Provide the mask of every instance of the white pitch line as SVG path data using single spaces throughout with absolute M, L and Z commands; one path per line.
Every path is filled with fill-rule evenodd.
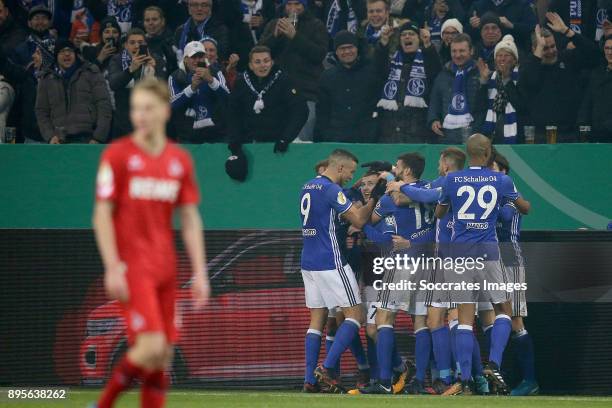
M 305 394 L 297 392 L 277 393 L 272 393 L 264 391 L 258 392 L 225 392 L 213 391 L 209 392 L 203 391 L 169 391 L 169 398 L 173 395 L 186 396 L 195 395 L 199 396 L 232 397 L 238 396 L 257 397 L 286 397 L 301 398 L 305 397 L 310 398 L 325 398 L 329 397 L 338 398 L 349 398 L 354 399 L 355 396 L 326 394 Z M 521 397 L 520 401 L 540 401 L 544 400 L 549 401 L 573 401 L 578 402 L 595 401 L 599 401 L 603 402 L 612 401 L 612 397 L 596 397 L 568 396 L 531 396 L 529 397 Z M 365 396 L 363 395 L 356 398 L 369 398 L 373 397 L 378 398 L 389 398 L 398 399 L 407 398 L 411 399 L 428 398 L 434 398 L 437 396 L 417 396 L 377 395 Z M 78 390 L 80 391 L 68 391 L 72 394 L 79 394 L 96 393 L 100 391 Z M 491 396 L 483 398 L 487 399 L 497 398 L 512 399 L 516 399 L 511 397 L 501 397 Z M 139 391 L 130 391 L 125 394 L 139 394 Z

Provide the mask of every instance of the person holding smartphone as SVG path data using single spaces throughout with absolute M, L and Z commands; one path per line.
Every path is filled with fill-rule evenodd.
M 149 51 L 146 41 L 145 32 L 137 27 L 128 31 L 122 51 L 111 58 L 109 65 L 109 85 L 114 94 L 116 108 L 114 117 L 113 132 L 113 137 L 119 137 L 128 133 L 132 130 L 128 115 L 129 109 L 129 99 L 132 89 L 137 82 L 145 78 L 154 77 L 166 80 L 167 74 L 164 59 Z
M 97 65 L 106 76 L 111 58 L 120 51 L 120 42 L 121 32 L 120 27 L 117 21 L 114 17 L 108 17 L 100 22 L 100 37 L 101 41 L 97 44 L 93 45 L 86 45 L 82 47 L 81 52 L 84 59 L 93 64 Z
M 183 62 L 184 68 L 179 68 L 170 75 L 168 83 L 170 91 L 170 99 L 172 110 L 171 124 L 173 137 L 181 143 L 204 143 L 225 142 L 225 135 L 223 121 L 223 108 L 229 92 L 224 76 L 217 64 L 213 65 L 207 57 L 204 45 L 198 41 L 188 42 L 183 51 Z

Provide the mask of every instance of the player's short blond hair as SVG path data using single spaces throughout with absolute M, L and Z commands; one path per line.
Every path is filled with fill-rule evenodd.
M 134 92 L 139 91 L 146 91 L 155 95 L 159 99 L 165 103 L 170 103 L 170 94 L 167 83 L 156 78 L 148 77 L 136 83 L 133 90 Z

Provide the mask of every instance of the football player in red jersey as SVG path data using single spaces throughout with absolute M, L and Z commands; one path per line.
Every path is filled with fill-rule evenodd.
M 168 383 L 164 371 L 172 361 L 173 344 L 177 339 L 175 308 L 176 278 L 176 258 L 172 226 L 172 215 L 175 208 L 179 210 L 183 238 L 193 269 L 192 290 L 195 307 L 202 307 L 207 301 L 210 291 L 206 265 L 202 223 L 198 210 L 199 195 L 192 162 L 189 154 L 167 139 L 164 128 L 170 117 L 169 91 L 166 84 L 154 79 L 146 79 L 138 83 L 132 91 L 130 113 L 134 131 L 132 135 L 115 141 L 103 152 L 97 178 L 96 200 L 93 222 L 96 238 L 105 269 L 104 282 L 108 296 L 121 302 L 127 329 L 129 349 L 124 357 L 116 366 L 97 404 L 98 408 L 111 407 L 120 393 L 128 388 L 135 379 L 142 381 L 141 396 L 142 407 L 163 407 Z

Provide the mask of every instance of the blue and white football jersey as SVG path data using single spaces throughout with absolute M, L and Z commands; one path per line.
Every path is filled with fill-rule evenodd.
M 398 235 L 399 235 L 415 244 L 422 243 L 434 242 L 434 232 L 433 225 L 434 221 L 433 214 L 433 209 L 430 205 L 418 202 L 414 202 L 407 206 L 396 206 L 391 197 L 385 194 L 379 201 L 374 211 L 378 215 L 382 217 L 393 215 L 396 225 Z M 423 181 L 414 182 L 409 185 L 419 188 L 423 188 L 429 182 Z
M 497 234 L 502 250 L 502 259 L 505 265 L 510 266 L 524 266 L 524 261 L 520 245 L 520 233 L 522 220 L 522 216 L 513 202 L 507 201 L 502 206 L 500 210 L 500 215 L 497 224 Z
M 453 220 L 453 232 L 451 240 L 452 244 L 480 244 L 495 243 L 495 245 L 482 245 L 481 248 L 491 257 L 488 259 L 498 259 L 499 254 L 497 244 L 496 225 L 501 203 L 507 201 L 514 201 L 518 198 L 518 194 L 510 177 L 480 166 L 472 166 L 467 169 L 452 173 L 447 176 L 443 186 L 443 195 L 440 200 L 441 204 L 451 205 Z
M 302 270 L 315 271 L 339 269 L 346 264 L 346 260 L 341 252 L 336 230 L 337 226 L 336 221 L 338 216 L 349 210 L 353 203 L 347 198 L 340 186 L 324 176 L 319 176 L 309 181 L 303 186 L 300 199 L 300 211 L 303 231 L 303 245 L 301 263 Z

